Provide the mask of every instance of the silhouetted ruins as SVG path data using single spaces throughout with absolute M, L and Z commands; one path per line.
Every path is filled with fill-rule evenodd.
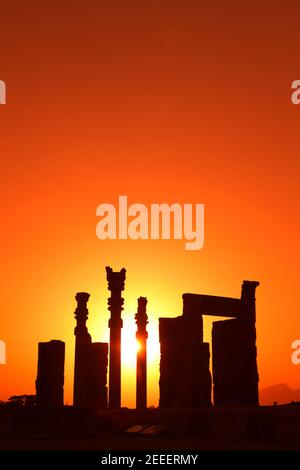
M 209 369 L 209 343 L 203 343 L 203 323 L 202 316 L 195 314 L 189 315 L 185 315 L 174 318 L 159 318 L 159 334 L 161 351 L 160 368 L 160 397 L 159 406 L 164 408 L 177 407 L 211 406 L 211 377 Z
M 76 338 L 75 347 L 74 391 L 74 397 L 73 402 L 75 406 L 83 406 L 95 409 L 107 408 L 107 374 L 108 352 L 108 343 L 92 343 L 90 335 L 86 326 L 88 315 L 87 303 L 89 299 L 90 295 L 84 292 L 76 293 L 77 307 L 75 311 L 75 316 L 77 323 L 74 332 Z
M 64 402 L 64 372 L 65 350 L 65 343 L 58 340 L 52 340 L 48 342 L 40 342 L 38 345 L 38 363 L 36 385 L 36 401 L 37 405 L 50 406 L 63 406 Z
M 120 272 L 114 272 L 111 267 L 106 267 L 108 285 L 108 289 L 112 294 L 108 300 L 108 308 L 111 314 L 108 325 L 110 329 L 110 339 L 109 362 L 109 408 L 121 408 L 121 330 L 123 326 L 123 321 L 121 318 L 121 313 L 123 309 L 123 304 L 124 300 L 121 296 L 121 293 L 124 289 L 126 275 L 126 271 L 123 267 Z
M 244 280 L 240 298 L 233 298 L 199 294 L 183 294 L 183 312 L 181 316 L 173 318 L 159 318 L 160 364 L 160 391 L 159 408 L 212 407 L 212 378 L 213 376 L 213 402 L 215 406 L 259 406 L 256 340 L 255 291 L 260 282 Z M 126 269 L 114 272 L 111 267 L 106 267 L 108 290 L 112 293 L 108 299 L 110 339 L 109 348 L 107 343 L 93 343 L 87 327 L 89 293 L 81 292 L 76 294 L 77 307 L 75 311 L 76 326 L 74 332 L 75 336 L 74 405 L 96 410 L 107 408 L 117 409 L 121 407 L 121 330 L 124 324 L 121 316 L 124 300 L 121 295 L 125 287 Z M 39 343 L 38 374 L 36 379 L 37 405 L 63 405 L 64 365 L 64 343 L 60 341 L 51 341 L 47 343 Z M 147 297 L 139 297 L 137 312 L 135 318 L 137 327 L 136 336 L 138 344 L 136 364 L 136 408 L 142 410 L 147 408 L 147 330 L 148 318 L 146 310 Z M 203 315 L 226 317 L 229 319 L 214 322 L 212 330 L 212 377 L 210 370 L 210 344 L 203 342 Z M 107 397 L 107 383 L 108 353 L 109 351 L 109 397 Z
M 229 405 L 241 405 L 258 406 L 258 377 L 256 357 L 255 302 L 255 290 L 259 283 L 255 281 L 243 281 L 241 299 L 206 295 L 192 294 L 183 294 L 183 316 L 175 318 L 159 318 L 159 329 L 161 348 L 160 375 L 160 407 L 207 406 L 211 404 L 211 378 L 209 370 L 209 343 L 203 343 L 203 322 L 202 315 L 229 317 L 233 319 L 213 322 L 212 341 L 212 351 L 214 404 L 218 406 Z
M 258 389 L 258 385 L 259 379 L 257 367 L 256 330 L 255 324 L 256 320 L 255 297 L 255 290 L 259 283 L 254 281 L 244 281 L 242 286 L 241 299 L 230 299 L 228 309 L 227 316 L 235 317 L 234 319 L 213 322 L 212 339 L 213 375 L 214 389 L 214 403 L 217 406 L 230 405 L 250 405 L 255 406 L 259 404 Z M 212 301 L 213 310 L 221 315 L 222 309 L 222 303 L 214 305 Z
M 135 316 L 137 327 L 137 331 L 136 336 L 138 343 L 137 357 L 136 370 L 136 409 L 142 409 L 147 408 L 147 342 L 148 334 L 146 329 L 148 322 L 148 317 L 146 312 L 147 298 L 143 297 L 139 297 L 138 302 L 138 308 L 137 312 Z

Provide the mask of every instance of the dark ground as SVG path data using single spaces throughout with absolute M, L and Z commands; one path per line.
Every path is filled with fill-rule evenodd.
M 287 405 L 255 408 L 225 408 L 161 409 L 150 409 L 142 411 L 124 409 L 117 411 L 106 410 L 95 414 L 88 410 L 70 407 L 58 408 L 26 407 L 9 408 L 5 407 L 0 409 L 0 450 L 99 450 L 103 449 L 168 450 L 214 450 L 218 449 L 271 450 L 300 450 L 300 406 Z M 128 429 L 141 424 L 136 433 L 128 434 Z M 151 434 L 142 434 L 145 430 Z

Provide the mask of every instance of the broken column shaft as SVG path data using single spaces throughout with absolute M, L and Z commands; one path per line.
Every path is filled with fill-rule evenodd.
M 64 384 L 64 371 L 65 349 L 65 343 L 58 340 L 52 340 L 48 342 L 40 342 L 38 345 L 38 369 L 36 383 L 36 397 L 38 405 L 57 406 L 63 406 Z
M 148 319 L 146 311 L 147 299 L 144 297 L 140 297 L 138 300 L 138 310 L 135 316 L 137 327 L 137 331 L 136 336 L 138 343 L 137 358 L 136 381 L 136 409 L 143 409 L 147 408 L 147 342 L 148 334 L 146 330 Z

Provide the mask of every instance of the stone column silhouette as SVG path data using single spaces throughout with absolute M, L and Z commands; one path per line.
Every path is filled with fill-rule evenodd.
M 63 406 L 64 384 L 64 371 L 65 349 L 65 343 L 58 340 L 52 340 L 48 342 L 40 342 L 38 345 L 38 367 L 36 383 L 36 395 L 37 405 L 56 406 Z
M 80 292 L 76 294 L 75 298 L 77 302 L 77 307 L 75 311 L 75 318 L 77 323 L 74 332 L 76 338 L 75 343 L 75 358 L 74 381 L 74 389 L 73 402 L 74 406 L 87 406 L 87 400 L 88 388 L 87 367 L 91 341 L 91 337 L 88 331 L 86 324 L 88 317 L 87 301 L 89 300 L 90 294 L 84 292 Z
M 146 330 L 147 325 L 148 321 L 148 317 L 146 312 L 147 298 L 143 297 L 139 297 L 138 302 L 138 308 L 137 312 L 135 316 L 137 327 L 137 331 L 136 336 L 139 346 L 137 353 L 136 383 L 136 409 L 143 409 L 147 408 L 147 342 L 148 334 Z
M 261 284 L 257 281 L 244 280 L 242 285 L 241 294 L 241 302 L 242 306 L 241 319 L 243 323 L 246 339 L 245 343 L 248 353 L 245 357 L 245 368 L 248 379 L 248 385 L 245 394 L 247 397 L 247 402 L 257 406 L 259 405 L 259 390 L 258 392 L 259 377 L 257 365 L 256 331 L 256 288 Z
M 121 317 L 122 307 L 124 300 L 121 296 L 121 293 L 124 289 L 126 275 L 126 271 L 123 267 L 120 272 L 114 272 L 111 267 L 106 267 L 106 271 L 108 284 L 108 289 L 111 293 L 111 296 L 108 300 L 108 309 L 110 310 L 111 314 L 108 325 L 110 329 L 110 343 L 109 366 L 109 408 L 121 408 L 121 331 L 123 324 Z
M 108 347 L 108 343 L 92 343 L 91 337 L 88 331 L 86 324 L 88 317 L 87 303 L 90 296 L 88 293 L 81 292 L 76 294 L 77 306 L 75 313 L 77 324 L 74 332 L 76 337 L 75 352 L 74 390 L 74 398 L 73 402 L 75 406 L 83 406 L 91 408 L 95 410 L 102 409 L 107 407 L 107 369 Z

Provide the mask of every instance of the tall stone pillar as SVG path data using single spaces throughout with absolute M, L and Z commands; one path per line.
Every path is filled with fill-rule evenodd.
M 103 409 L 107 408 L 107 379 L 108 347 L 107 343 L 95 342 L 97 343 L 91 343 L 89 352 L 87 368 L 88 389 L 87 400 L 87 406 L 95 410 Z
M 36 383 L 36 395 L 37 405 L 52 406 L 63 406 L 64 384 L 64 371 L 65 349 L 65 343 L 58 340 L 52 340 L 48 342 L 40 342 L 38 345 L 38 367 Z
M 107 408 L 107 369 L 108 347 L 108 343 L 92 343 L 86 324 L 88 317 L 87 301 L 89 300 L 90 294 L 81 292 L 76 294 L 77 306 L 75 312 L 75 316 L 77 323 L 74 333 L 76 338 L 75 349 L 74 393 L 74 398 L 73 402 L 75 406 L 82 406 L 91 408 L 95 410 Z
M 75 311 L 75 318 L 77 323 L 74 332 L 76 340 L 75 341 L 75 358 L 74 381 L 74 389 L 73 402 L 74 406 L 87 406 L 88 382 L 88 372 L 87 368 L 91 342 L 91 337 L 88 331 L 86 324 L 88 317 L 87 301 L 89 300 L 90 294 L 84 292 L 80 292 L 76 294 L 75 298 L 77 302 L 77 307 Z
M 137 327 L 137 331 L 136 336 L 139 346 L 137 353 L 136 383 L 136 409 L 143 409 L 147 408 L 147 342 L 148 334 L 146 330 L 147 325 L 148 321 L 148 317 L 146 311 L 147 299 L 144 297 L 139 297 L 138 302 L 138 308 L 137 313 L 135 316 Z
M 120 272 L 114 272 L 111 267 L 106 267 L 108 286 L 108 290 L 112 293 L 108 301 L 108 309 L 110 310 L 111 314 L 108 325 L 110 329 L 110 343 L 109 366 L 109 408 L 121 408 L 121 331 L 123 324 L 121 317 L 122 307 L 124 300 L 121 296 L 121 293 L 124 289 L 126 275 L 126 271 L 123 267 Z
M 257 365 L 256 331 L 256 288 L 261 284 L 257 281 L 251 281 L 245 280 L 242 285 L 241 294 L 241 303 L 242 305 L 241 320 L 243 324 L 245 339 L 245 347 L 247 348 L 248 354 L 245 358 L 245 368 L 247 372 L 248 382 L 248 386 L 245 394 L 247 397 L 247 402 L 257 406 L 259 405 L 259 393 L 258 389 L 259 381 L 259 377 Z

